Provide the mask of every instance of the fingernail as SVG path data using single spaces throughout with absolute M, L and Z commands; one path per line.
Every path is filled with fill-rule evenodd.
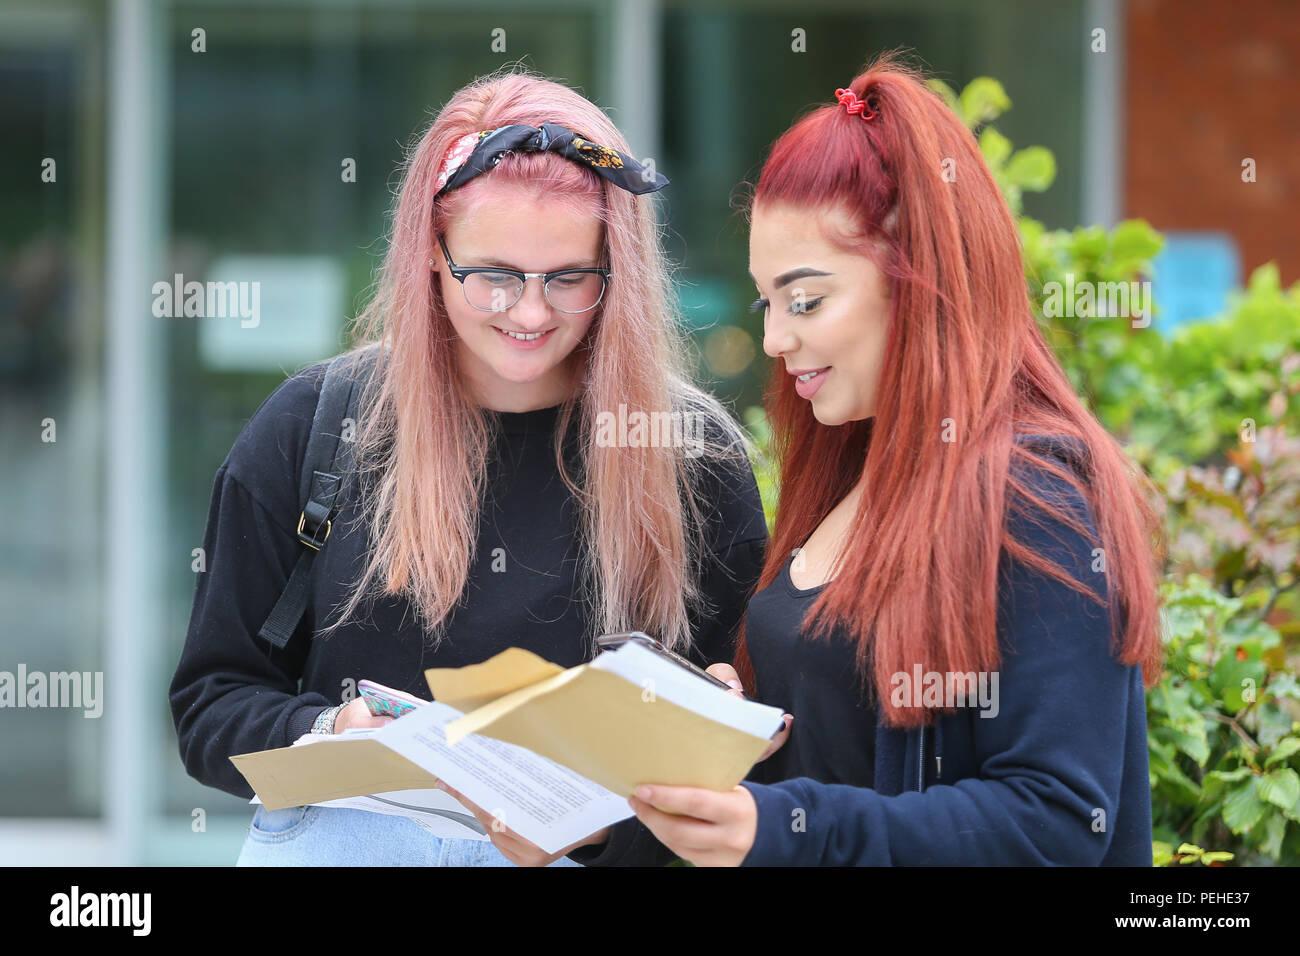
M 734 689 L 743 690 L 743 685 L 740 681 L 736 680 L 729 680 L 726 682 L 728 686 Z
M 650 787 L 642 785 L 636 788 L 636 796 L 643 801 L 649 801 L 652 791 Z

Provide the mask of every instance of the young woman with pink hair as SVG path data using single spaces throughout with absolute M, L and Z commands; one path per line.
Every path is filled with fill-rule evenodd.
M 735 665 L 710 668 L 720 678 L 739 677 L 753 697 L 794 713 L 786 745 L 728 793 L 647 783 L 630 802 L 639 818 L 615 825 L 602 843 L 575 854 L 591 865 L 663 862 L 675 854 L 699 865 L 1152 865 L 1151 824 L 1144 690 L 1161 672 L 1156 589 L 1158 529 L 1138 474 L 1075 393 L 1040 332 L 1027 293 L 1016 225 L 971 133 L 915 71 L 885 55 L 778 138 L 763 167 L 751 204 L 750 268 L 764 316 L 764 349 L 776 361 L 766 400 L 780 476 L 779 504 L 759 589 L 748 606 Z
M 355 368 L 371 367 L 355 428 L 356 493 L 348 497 L 314 568 L 314 588 L 304 623 L 282 649 L 257 636 L 301 549 L 293 528 L 305 442 L 321 389 L 322 363 L 300 371 L 276 389 L 247 424 L 216 477 L 205 542 L 209 568 L 199 579 L 185 648 L 172 683 L 171 703 L 183 759 L 191 776 L 235 795 L 253 796 L 229 756 L 289 745 L 303 734 L 377 725 L 362 700 L 339 701 L 363 677 L 426 698 L 425 668 L 471 665 L 515 645 L 567 667 L 594 657 L 597 634 L 642 629 L 704 665 L 731 659 L 738 620 L 761 567 L 767 531 L 742 432 L 718 401 L 692 383 L 650 195 L 668 181 L 632 157 L 626 141 L 600 109 L 569 88 L 516 68 L 477 80 L 453 95 L 409 154 L 377 293 L 361 318 Z M 405 818 L 320 806 L 268 812 L 257 808 L 240 864 L 574 864 L 503 832 L 489 842 L 439 840 Z M 673 415 L 675 441 L 607 441 L 602 415 Z

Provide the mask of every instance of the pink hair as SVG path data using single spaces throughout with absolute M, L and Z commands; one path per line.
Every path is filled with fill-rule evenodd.
M 673 302 L 653 202 L 607 183 L 589 170 L 551 153 L 508 153 L 494 169 L 434 201 L 435 182 L 449 147 L 466 134 L 516 123 L 554 121 L 595 142 L 633 153 L 622 135 L 598 107 L 567 87 L 515 65 L 476 80 L 454 94 L 408 154 L 395 204 L 392 236 L 374 297 L 358 320 L 358 353 L 373 349 L 379 358 L 358 424 L 358 458 L 365 480 L 363 512 L 375 523 L 375 549 L 361 580 L 330 632 L 354 611 L 375 580 L 384 594 L 407 594 L 436 644 L 447 615 L 462 597 L 473 557 L 493 420 L 466 392 L 456 371 L 453 331 L 428 259 L 441 256 L 436 233 L 487 190 L 532 189 L 598 218 L 604 224 L 604 254 L 614 276 L 587 334 L 571 357 L 580 367 L 575 391 L 561 408 L 554 447 L 560 471 L 581 507 L 589 617 L 596 632 L 640 628 L 679 648 L 690 643 L 688 608 L 704 609 L 699 577 L 706 531 L 698 498 L 701 476 L 723 457 L 745 462 L 746 438 L 719 402 L 690 382 L 687 346 Z M 704 454 L 692 459 L 679 447 L 604 447 L 595 441 L 597 416 L 620 405 L 649 413 L 681 411 L 705 416 L 712 426 Z M 578 422 L 586 470 L 584 487 L 573 484 L 563 466 L 562 441 L 582 402 Z

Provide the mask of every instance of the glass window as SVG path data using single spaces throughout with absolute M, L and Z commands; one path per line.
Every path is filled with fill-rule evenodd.
M 0 500 L 6 502 L 0 528 L 0 734 L 4 771 L 0 776 L 0 817 L 93 817 L 101 813 L 100 756 L 103 750 L 102 597 L 102 495 L 105 441 L 119 436 L 107 434 L 99 403 L 103 349 L 96 283 L 91 265 L 100 200 L 101 129 L 85 119 L 97 106 L 91 86 L 99 62 L 90 39 L 97 29 L 92 17 L 65 8 L 62 16 L 0 14 L 0 97 L 0 113 L 8 144 L 0 154 L 0 373 Z

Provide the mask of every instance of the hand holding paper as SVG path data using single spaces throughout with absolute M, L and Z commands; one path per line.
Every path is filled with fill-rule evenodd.
M 730 695 L 632 643 L 568 671 L 516 647 L 474 666 L 425 672 L 435 700 L 368 734 L 328 737 L 307 747 L 291 747 L 231 757 L 269 809 L 407 789 L 431 789 L 438 778 L 524 839 L 553 855 L 632 813 L 626 800 L 639 782 L 665 782 L 722 791 L 734 786 L 768 747 L 770 737 L 782 724 L 780 710 Z
M 551 854 L 506 827 L 501 822 L 441 780 L 437 788 L 450 795 L 475 818 L 485 831 L 486 836 L 505 857 L 518 866 L 547 866 L 579 846 L 605 842 L 609 835 L 609 827 L 605 827 L 590 836 Z
M 639 787 L 630 802 L 637 816 L 658 840 L 680 857 L 697 866 L 739 866 L 747 856 L 755 841 L 757 830 L 757 809 L 753 796 L 745 787 L 737 786 L 725 793 L 690 787 L 650 785 Z

